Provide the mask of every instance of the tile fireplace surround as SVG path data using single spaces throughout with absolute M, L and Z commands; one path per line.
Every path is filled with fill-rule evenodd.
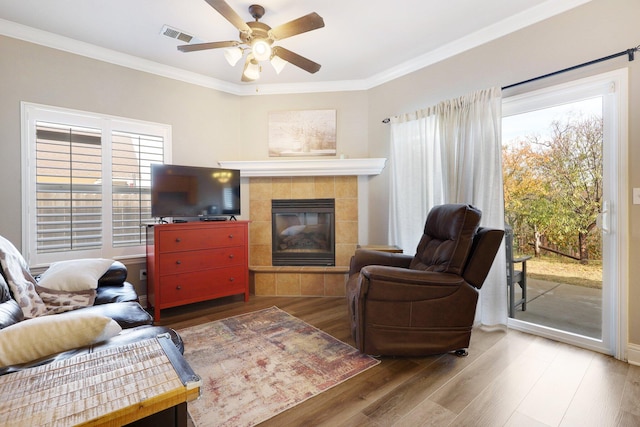
M 271 296 L 344 296 L 349 262 L 359 242 L 359 217 L 362 213 L 363 201 L 359 199 L 359 188 L 366 187 L 367 176 L 380 174 L 387 159 L 340 159 L 292 160 L 220 162 L 221 167 L 241 170 L 241 177 L 248 178 L 250 233 L 249 238 L 250 290 L 254 295 Z M 271 199 L 307 199 L 311 198 L 335 198 L 335 233 L 336 267 L 300 266 L 271 266 Z

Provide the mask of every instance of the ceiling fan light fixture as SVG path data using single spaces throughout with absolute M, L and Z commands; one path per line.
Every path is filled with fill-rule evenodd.
M 239 47 L 232 47 L 224 49 L 224 56 L 227 61 L 232 67 L 236 65 L 238 61 L 242 58 L 243 54 L 243 50 Z
M 288 62 L 276 55 L 272 55 L 270 62 L 277 74 L 281 74 L 279 73 L 281 72 Z
M 248 80 L 257 80 L 260 76 L 260 66 L 254 58 L 251 58 L 246 65 L 243 74 Z
M 271 56 L 272 51 L 270 43 L 264 39 L 259 38 L 254 40 L 251 45 L 254 58 L 258 61 L 268 60 Z

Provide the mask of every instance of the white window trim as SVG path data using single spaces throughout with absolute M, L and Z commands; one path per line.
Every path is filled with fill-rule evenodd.
M 22 192 L 23 225 L 22 230 L 22 253 L 31 268 L 45 267 L 53 262 L 70 259 L 102 257 L 103 258 L 122 259 L 145 257 L 145 246 L 112 247 L 112 227 L 105 227 L 102 249 L 79 251 L 73 251 L 62 253 L 38 254 L 34 243 L 36 238 L 36 223 L 32 220 L 36 194 L 35 175 L 32 170 L 35 166 L 35 121 L 68 122 L 71 115 L 78 123 L 103 130 L 103 139 L 110 148 L 111 132 L 119 130 L 157 135 L 164 139 L 164 163 L 171 163 L 172 142 L 171 141 L 172 129 L 170 125 L 64 108 L 26 102 L 21 102 Z M 103 162 L 105 178 L 102 183 L 104 200 L 111 200 L 112 193 L 111 180 L 111 156 L 107 155 Z M 103 224 L 111 224 L 111 210 L 105 210 L 103 216 Z

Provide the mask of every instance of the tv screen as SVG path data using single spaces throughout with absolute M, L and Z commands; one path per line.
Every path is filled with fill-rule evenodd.
M 232 169 L 213 168 L 162 164 L 152 164 L 151 169 L 151 192 L 152 216 L 159 218 L 173 217 L 206 219 L 224 216 L 234 216 L 240 214 L 240 171 Z

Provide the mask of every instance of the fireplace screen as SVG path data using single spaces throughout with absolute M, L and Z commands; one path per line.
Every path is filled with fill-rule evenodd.
M 335 221 L 335 199 L 292 199 L 290 200 L 272 200 L 272 265 L 277 266 L 335 266 L 335 239 L 334 235 Z

